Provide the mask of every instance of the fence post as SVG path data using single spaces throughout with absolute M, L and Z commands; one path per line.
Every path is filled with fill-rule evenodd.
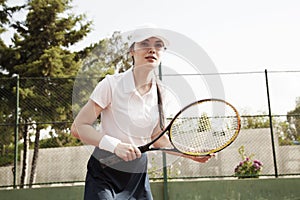
M 163 160 L 163 174 L 164 186 L 164 190 L 163 194 L 164 194 L 163 198 L 164 200 L 168 200 L 168 181 L 167 162 L 166 153 L 164 152 L 162 152 Z M 162 80 L 162 71 L 161 62 L 159 65 L 159 79 Z
M 16 87 L 15 92 L 16 96 L 15 109 L 15 120 L 14 137 L 14 162 L 13 179 L 13 188 L 17 188 L 17 181 L 18 169 L 17 165 L 18 161 L 18 143 L 19 133 L 18 135 L 19 129 L 19 75 L 17 75 L 16 78 Z
M 275 177 L 277 178 L 278 176 L 277 164 L 276 157 L 275 145 L 274 138 L 273 128 L 272 119 L 271 105 L 270 100 L 269 88 L 268 77 L 267 69 L 265 69 L 265 71 L 266 86 L 267 92 L 268 106 L 269 114 L 270 128 L 271 136 L 272 148 L 274 164 Z

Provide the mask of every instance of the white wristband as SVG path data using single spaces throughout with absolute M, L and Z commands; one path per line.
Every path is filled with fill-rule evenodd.
M 114 153 L 114 151 L 116 147 L 120 142 L 121 144 L 121 140 L 118 139 L 107 135 L 104 135 L 99 143 L 99 148 L 102 149 L 103 149 L 112 153 Z

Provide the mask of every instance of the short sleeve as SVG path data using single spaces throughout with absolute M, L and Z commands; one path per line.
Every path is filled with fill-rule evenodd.
M 112 93 L 112 89 L 108 80 L 108 76 L 101 81 L 99 82 L 93 91 L 90 97 L 91 101 L 92 100 L 100 106 L 100 107 L 105 108 L 111 103 Z

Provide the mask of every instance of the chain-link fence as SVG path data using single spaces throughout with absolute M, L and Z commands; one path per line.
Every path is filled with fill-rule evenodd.
M 93 147 L 85 145 L 70 135 L 70 127 L 74 116 L 87 100 L 90 93 L 99 79 L 49 78 L 33 78 L 16 77 L 0 79 L 0 94 L 1 98 L 0 121 L 0 187 L 25 186 L 35 184 L 50 184 L 83 182 L 85 178 L 87 160 L 93 151 Z M 263 163 L 263 167 L 260 176 L 268 176 L 272 177 L 300 175 L 300 120 L 300 104 L 299 100 L 300 76 L 300 71 L 264 72 L 223 73 L 217 74 L 162 74 L 163 82 L 176 90 L 178 81 L 184 79 L 196 82 L 205 80 L 205 78 L 217 76 L 221 78 L 224 89 L 225 99 L 237 107 L 242 118 L 242 130 L 234 143 L 219 153 L 207 163 L 197 163 L 191 160 L 170 155 L 165 156 L 160 152 L 154 152 L 148 153 L 149 161 L 149 175 L 152 180 L 160 179 L 164 176 L 170 178 L 235 178 L 235 169 L 243 159 L 239 153 L 239 149 L 243 146 L 246 154 Z M 205 88 L 196 88 L 195 98 L 207 98 L 202 92 Z M 196 91 L 200 91 L 199 96 Z

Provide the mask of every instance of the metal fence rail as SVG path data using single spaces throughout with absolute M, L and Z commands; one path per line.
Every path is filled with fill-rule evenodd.
M 207 163 L 203 164 L 196 163 L 190 160 L 169 155 L 166 158 L 167 166 L 163 166 L 163 154 L 159 152 L 149 153 L 149 175 L 152 180 L 160 179 L 164 176 L 175 179 L 198 178 L 235 178 L 234 170 L 241 160 L 238 150 L 243 145 L 248 155 L 253 154 L 253 158 L 263 162 L 262 176 L 275 177 L 300 175 L 300 115 L 299 87 L 300 71 L 292 71 L 270 72 L 264 71 L 262 72 L 246 72 L 210 74 L 162 74 L 163 82 L 178 94 L 182 94 L 182 88 L 178 88 L 178 82 L 187 81 L 201 82 L 198 91 L 186 95 L 183 99 L 188 102 L 196 98 L 205 98 L 209 96 L 205 87 L 205 77 L 213 78 L 215 76 L 221 78 L 224 89 L 225 99 L 237 107 L 242 117 L 242 130 L 236 141 L 225 150 L 219 153 Z M 0 95 L 1 99 L 0 118 L 0 187 L 18 187 L 22 183 L 26 187 L 30 182 L 30 173 L 32 169 L 32 165 L 36 165 L 32 184 L 50 184 L 83 182 L 85 178 L 86 164 L 93 148 L 82 144 L 70 136 L 69 129 L 74 116 L 86 101 L 99 78 L 92 79 L 60 78 L 35 78 L 15 77 L 0 79 Z M 36 136 L 39 138 L 39 148 L 37 160 L 33 162 L 35 152 L 34 145 Z M 28 155 L 24 155 L 24 149 L 28 149 Z M 24 147 L 27 139 L 30 146 Z M 191 91 L 196 88 L 186 88 Z

